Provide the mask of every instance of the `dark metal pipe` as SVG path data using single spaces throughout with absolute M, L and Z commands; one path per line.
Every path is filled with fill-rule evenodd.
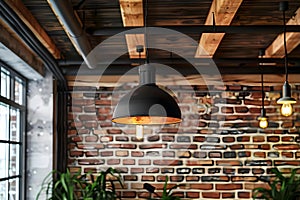
M 200 26 L 170 26 L 156 27 L 159 28 L 163 28 L 170 29 L 186 34 L 196 34 L 205 33 L 231 33 L 242 34 L 246 33 L 267 34 L 267 33 L 272 34 L 278 34 L 282 32 L 283 30 L 283 26 L 279 25 L 251 25 L 229 26 L 225 26 L 221 25 L 215 26 L 207 25 L 204 25 Z M 137 29 L 142 27 L 113 27 L 111 28 L 103 28 L 96 30 L 86 30 L 91 34 L 97 36 L 109 36 L 124 32 L 125 31 L 133 30 L 137 34 L 142 34 L 145 32 L 141 29 Z M 287 25 L 286 28 L 287 32 L 300 32 L 300 26 L 298 25 Z M 152 34 L 156 34 L 156 33 L 150 33 Z M 158 33 L 157 34 L 161 34 L 162 33 Z

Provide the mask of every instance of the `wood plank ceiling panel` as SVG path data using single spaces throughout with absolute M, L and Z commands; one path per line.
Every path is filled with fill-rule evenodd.
M 283 33 L 277 36 L 277 37 L 272 43 L 266 50 L 266 57 L 271 57 L 282 58 L 285 56 L 284 49 L 284 38 Z M 300 43 L 300 33 L 298 32 L 289 32 L 287 33 L 286 34 L 286 40 L 287 52 L 288 54 L 294 50 Z M 300 6 L 295 13 L 296 14 L 292 16 L 287 23 L 287 25 L 300 25 Z
M 213 18 L 215 18 L 216 25 L 230 25 L 233 19 L 243 0 L 214 0 L 212 3 L 210 10 L 206 19 L 205 25 L 213 25 Z M 203 33 L 201 36 L 198 48 L 195 57 L 199 58 L 204 57 L 213 57 L 213 56 L 222 40 L 223 36 L 224 38 L 225 33 Z
M 144 25 L 143 3 L 143 0 L 119 0 L 120 4 L 121 14 L 123 22 L 123 26 L 126 27 L 143 27 Z M 139 53 L 136 52 L 136 47 L 137 45 L 141 45 L 145 47 L 145 38 L 144 34 L 126 34 L 125 36 L 127 44 L 127 46 L 130 58 L 139 58 Z M 145 48 L 144 50 L 141 54 L 141 58 L 145 58 L 146 56 Z

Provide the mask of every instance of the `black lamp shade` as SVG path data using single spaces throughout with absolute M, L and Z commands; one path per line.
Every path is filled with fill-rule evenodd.
M 291 97 L 291 88 L 288 82 L 286 81 L 285 80 L 282 90 L 282 96 L 281 98 L 277 100 L 277 104 L 295 104 L 296 102 L 296 100 L 295 99 Z
M 168 124 L 172 124 L 181 122 L 181 112 L 179 107 L 177 103 L 173 97 L 169 93 L 162 89 L 157 86 L 157 85 L 155 83 L 142 85 L 136 88 L 122 98 L 117 105 L 114 111 L 112 119 L 113 122 L 121 124 L 149 125 Z

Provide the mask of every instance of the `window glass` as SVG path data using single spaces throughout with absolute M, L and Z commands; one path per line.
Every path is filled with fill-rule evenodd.
M 0 178 L 3 178 L 8 177 L 8 166 L 9 158 L 9 154 L 8 147 L 9 149 L 9 144 L 5 143 L 0 143 L 0 153 L 1 151 L 0 156 Z
M 9 106 L 4 104 L 0 102 L 0 125 L 1 123 L 0 130 L 0 140 L 8 140 L 9 134 L 8 135 L 9 131 Z
M 19 104 L 22 105 L 23 105 L 24 101 L 23 103 L 24 96 L 23 93 L 24 89 L 23 82 L 21 79 L 17 78 L 15 78 L 15 82 L 14 87 L 15 85 L 14 92 L 14 101 Z
M 10 116 L 10 141 L 20 141 L 20 111 L 17 109 L 11 109 Z
M 20 159 L 19 152 L 19 144 L 10 144 L 10 151 L 9 158 L 10 156 L 9 163 L 9 176 L 14 176 L 19 175 L 19 163 L 20 165 L 19 160 Z
M 8 193 L 7 195 L 8 186 L 8 181 L 1 181 L 0 184 L 0 199 L 3 200 L 1 199 L 5 200 L 8 199 Z
M 8 71 L 3 68 L 1 68 L 1 96 L 5 97 L 9 99 L 10 97 L 10 80 L 9 71 Z

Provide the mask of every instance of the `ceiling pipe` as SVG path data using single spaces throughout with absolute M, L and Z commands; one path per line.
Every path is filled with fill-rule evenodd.
M 73 44 L 89 68 L 93 69 L 97 66 L 96 57 L 92 56 L 87 57 L 89 56 L 87 55 L 92 51 L 92 47 L 85 32 L 80 25 L 80 23 L 77 19 L 73 11 L 73 10 L 72 6 L 70 2 L 66 0 L 48 0 L 48 2 L 53 11 L 62 25 L 65 31 L 71 40 Z
M 190 26 L 163 26 L 159 27 L 169 29 L 180 32 L 186 34 L 212 33 L 235 33 L 239 34 L 243 33 L 264 34 L 278 34 L 282 32 L 282 25 L 244 25 L 234 26 L 236 25 L 228 26 L 218 25 L 214 26 L 208 25 L 200 25 L 194 26 Z M 144 34 L 143 29 L 136 29 L 140 27 L 105 27 L 107 28 L 95 29 L 91 29 L 86 31 L 95 36 L 106 36 L 118 34 L 127 31 L 131 30 L 138 34 Z M 300 32 L 299 25 L 286 25 L 287 32 Z M 158 32 L 159 33 L 150 33 L 153 34 L 162 34 Z

